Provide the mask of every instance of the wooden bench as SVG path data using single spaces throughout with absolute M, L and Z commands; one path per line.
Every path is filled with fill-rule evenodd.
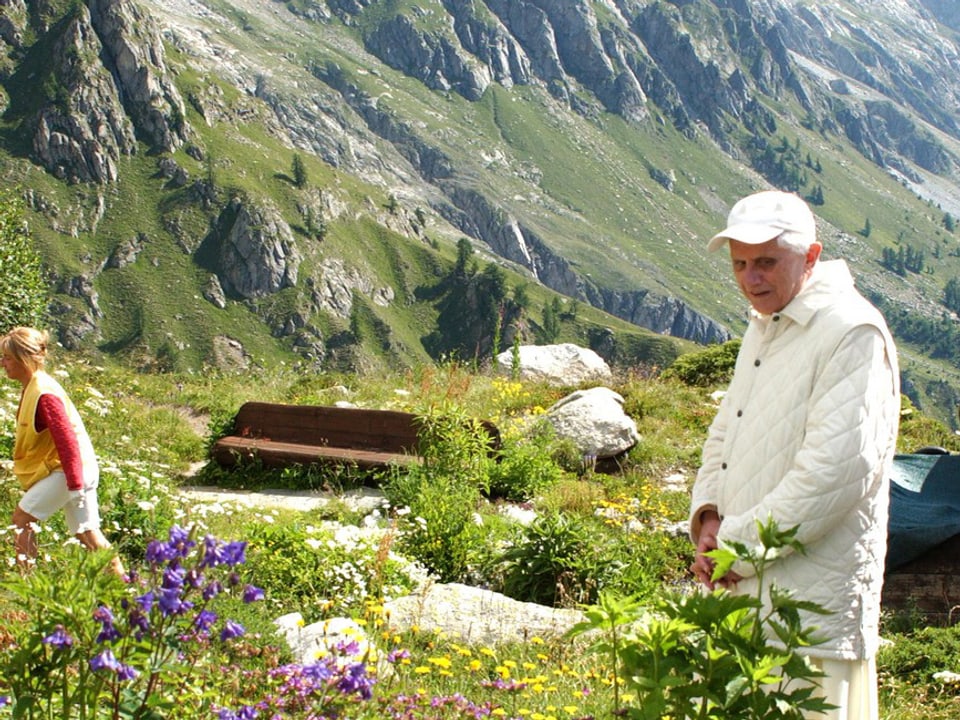
M 420 462 L 417 415 L 407 412 L 324 406 L 254 402 L 243 403 L 236 416 L 232 433 L 217 440 L 211 450 L 212 458 L 225 467 L 256 459 L 266 467 L 285 467 L 293 465 L 330 464 L 351 466 L 364 471 L 381 469 L 391 465 L 406 465 Z M 483 425 L 495 445 L 499 445 L 499 431 L 490 423 L 484 421 Z

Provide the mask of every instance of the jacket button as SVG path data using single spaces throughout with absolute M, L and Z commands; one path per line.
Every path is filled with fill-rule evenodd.
M 778 314 L 776 314 L 772 316 L 772 320 L 775 322 L 778 322 L 781 318 L 782 317 Z
M 721 469 L 726 470 L 727 468 L 727 463 L 725 462 L 721 464 Z
M 756 359 L 754 362 L 755 367 L 759 367 L 761 363 L 760 359 Z
M 739 417 L 742 417 L 743 413 L 743 411 L 742 410 L 738 410 L 736 414 L 738 418 Z

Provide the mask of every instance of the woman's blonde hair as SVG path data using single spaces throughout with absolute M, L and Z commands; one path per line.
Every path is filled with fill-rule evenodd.
M 47 332 L 28 327 L 15 327 L 0 339 L 0 353 L 7 353 L 33 371 L 44 368 L 46 358 L 49 336 Z

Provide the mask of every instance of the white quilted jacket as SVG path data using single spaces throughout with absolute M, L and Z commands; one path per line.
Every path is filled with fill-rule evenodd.
M 806 286 L 779 314 L 753 317 L 745 334 L 733 378 L 708 435 L 692 496 L 691 535 L 696 541 L 701 511 L 714 507 L 721 516 L 720 542 L 735 540 L 757 547 L 756 521 L 772 516 L 783 530 L 797 525 L 807 554 L 786 553 L 765 570 L 765 581 L 793 591 L 798 597 L 818 603 L 835 614 L 804 616 L 806 625 L 817 625 L 827 642 L 809 649 L 808 655 L 851 660 L 870 658 L 876 652 L 886 535 L 890 469 L 897 436 L 900 404 L 896 350 L 881 314 L 858 293 L 844 261 L 819 262 Z M 751 566 L 739 563 L 733 569 L 744 577 L 736 591 L 756 595 L 756 580 Z

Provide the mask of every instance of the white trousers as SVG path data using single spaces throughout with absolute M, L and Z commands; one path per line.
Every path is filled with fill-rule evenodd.
M 833 659 L 812 658 L 812 663 L 827 675 L 819 679 L 821 691 L 827 702 L 838 707 L 825 713 L 811 713 L 804 716 L 810 720 L 879 720 L 878 679 L 875 659 L 849 661 Z

